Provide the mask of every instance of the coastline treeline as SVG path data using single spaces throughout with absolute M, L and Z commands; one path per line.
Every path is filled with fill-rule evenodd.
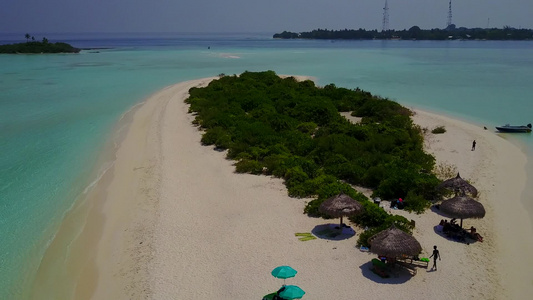
M 389 39 L 412 40 L 446 40 L 450 39 L 471 40 L 533 40 L 533 29 L 517 29 L 509 27 L 505 27 L 501 29 L 495 28 L 476 28 L 470 29 L 462 27 L 456 28 L 453 25 L 445 29 L 432 29 L 426 30 L 422 29 L 417 26 L 412 27 L 407 30 L 389 30 L 385 31 L 358 29 L 329 30 L 327 29 L 316 29 L 309 32 L 293 32 L 285 31 L 273 35 L 273 38 L 284 39 L 328 39 L 333 40 L 337 39 L 346 40 L 370 40 L 374 39 L 383 40 Z
M 23 43 L 19 43 L 11 44 L 0 45 L 0 54 L 28 54 L 51 53 L 79 53 L 80 49 L 74 47 L 69 44 L 60 42 L 52 43 L 45 37 L 43 37 L 42 41 L 35 41 L 35 37 L 31 37 L 31 42 L 29 34 L 26 34 L 27 41 Z
M 403 197 L 407 209 L 422 212 L 429 206 L 429 200 L 437 197 L 437 186 L 440 182 L 432 172 L 435 162 L 434 156 L 424 152 L 422 130 L 412 123 L 410 110 L 393 101 L 376 96 L 360 89 L 351 90 L 330 84 L 322 88 L 316 87 L 313 81 L 308 80 L 300 82 L 292 77 L 281 79 L 273 71 L 257 72 L 245 72 L 239 76 L 222 76 L 204 88 L 192 88 L 186 102 L 190 105 L 189 112 L 195 114 L 194 123 L 203 129 L 202 144 L 212 145 L 221 150 L 228 150 L 227 157 L 235 161 L 236 172 L 277 176 L 284 179 L 289 195 L 293 197 L 315 197 L 306 205 L 305 212 L 311 216 L 321 216 L 317 208 L 325 199 L 342 192 L 361 202 L 365 208 L 365 214 L 352 218 L 355 223 L 377 229 L 381 229 L 393 223 L 407 231 L 411 230 L 405 218 L 388 214 L 381 208 L 353 189 L 351 184 L 368 187 L 374 190 L 373 196 L 389 199 Z M 349 112 L 362 119 L 357 125 L 349 121 L 338 112 Z

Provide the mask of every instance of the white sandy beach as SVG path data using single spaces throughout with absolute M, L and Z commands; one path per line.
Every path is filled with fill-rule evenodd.
M 305 299 L 528 299 L 533 290 L 529 267 L 533 265 L 533 236 L 531 220 L 520 200 L 526 183 L 526 157 L 518 148 L 493 132 L 474 125 L 418 110 L 414 118 L 416 123 L 430 130 L 439 125 L 445 126 L 447 132 L 440 135 L 427 134 L 426 149 L 436 156 L 438 161 L 456 165 L 463 178 L 471 181 L 480 191 L 479 199 L 488 211 L 484 219 L 466 219 L 465 226 L 474 225 L 484 237 L 484 242 L 468 245 L 448 240 L 435 233 L 434 228 L 443 217 L 429 210 L 423 215 L 411 215 L 401 211 L 394 211 L 416 221 L 414 236 L 421 244 L 426 257 L 430 255 L 433 245 L 437 245 L 443 258 L 436 273 L 422 268 L 414 277 L 402 273 L 397 277 L 382 279 L 369 270 L 369 262 L 375 255 L 362 252 L 355 247 L 357 236 L 339 241 L 320 239 L 301 242 L 293 234 L 301 232 L 311 232 L 315 226 L 339 221 L 310 218 L 302 213 L 307 199 L 289 198 L 281 179 L 234 173 L 233 162 L 225 159 L 225 153 L 200 145 L 201 132 L 191 124 L 194 117 L 187 113 L 189 107 L 183 102 L 190 87 L 206 85 L 213 77 L 179 83 L 155 94 L 133 113 L 131 123 L 118 149 L 115 164 L 107 179 L 105 201 L 96 207 L 104 217 L 93 267 L 88 267 L 81 277 L 76 299 L 257 299 L 278 289 L 283 282 L 269 274 L 278 265 L 289 265 L 299 271 L 296 277 L 287 280 L 287 284 L 296 284 L 306 291 Z M 477 142 L 476 150 L 471 152 L 471 144 L 474 138 Z

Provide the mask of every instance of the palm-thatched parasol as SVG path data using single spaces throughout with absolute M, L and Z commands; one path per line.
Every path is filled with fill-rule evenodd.
M 340 227 L 342 230 L 342 218 L 345 216 L 352 216 L 357 215 L 363 212 L 364 210 L 363 206 L 360 203 L 349 196 L 343 193 L 332 197 L 331 197 L 326 200 L 320 205 L 319 210 L 321 213 L 326 214 L 333 217 L 340 217 Z
M 449 189 L 454 191 L 456 195 L 463 195 L 467 192 L 473 196 L 474 197 L 476 197 L 478 193 L 477 189 L 472 185 L 462 178 L 461 178 L 459 172 L 455 178 L 448 179 L 441 183 L 439 186 L 441 188 Z
M 403 255 L 416 256 L 423 250 L 420 244 L 414 237 L 392 225 L 392 226 L 376 234 L 369 239 L 371 247 L 370 246 L 370 251 L 376 254 L 391 257 L 397 257 Z
M 440 211 L 452 218 L 457 218 L 461 219 L 461 228 L 463 219 L 470 218 L 483 218 L 486 212 L 483 205 L 479 202 L 467 196 L 456 196 L 452 198 L 444 201 L 440 204 Z

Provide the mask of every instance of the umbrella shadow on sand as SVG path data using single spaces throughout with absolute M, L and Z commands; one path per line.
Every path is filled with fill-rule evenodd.
M 315 226 L 312 230 L 312 234 L 321 239 L 334 240 L 344 240 L 353 237 L 356 233 L 354 229 L 344 224 L 343 229 L 339 228 L 339 224 L 334 224 L 328 223 L 330 224 L 323 224 Z
M 434 226 L 434 232 L 438 235 L 445 239 L 450 241 L 459 243 L 469 245 L 473 243 L 477 243 L 479 241 L 469 238 L 470 237 L 459 238 L 445 234 L 442 230 L 440 230 L 438 226 Z
M 402 284 L 410 280 L 413 276 L 406 270 L 402 268 L 395 269 L 391 272 L 391 276 L 388 278 L 383 278 L 373 272 L 372 269 L 373 265 L 371 261 L 370 261 L 360 266 L 360 268 L 364 277 L 373 281 L 377 283 L 386 284 Z

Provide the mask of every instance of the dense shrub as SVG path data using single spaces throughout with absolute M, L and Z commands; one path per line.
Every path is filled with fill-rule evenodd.
M 227 158 L 238 160 L 236 166 L 237 172 L 273 175 L 284 179 L 289 195 L 297 197 L 315 197 L 305 208 L 305 212 L 311 216 L 321 216 L 317 209 L 324 200 L 341 192 L 346 193 L 364 205 L 367 211 L 353 220 L 363 226 L 378 227 L 391 222 L 391 217 L 348 185 L 355 184 L 374 189 L 374 195 L 385 199 L 411 196 L 411 208 L 416 211 L 426 206 L 425 199 L 433 199 L 437 194 L 435 188 L 439 181 L 433 174 L 420 170 L 434 170 L 435 158 L 423 152 L 423 139 L 421 129 L 413 124 L 410 111 L 396 102 L 373 95 L 358 88 L 354 90 L 339 88 L 332 84 L 319 88 L 311 81 L 298 82 L 293 77 L 282 79 L 272 71 L 260 72 L 245 72 L 238 76 L 225 76 L 213 81 L 206 88 L 191 88 L 186 102 L 190 104 L 190 112 L 196 114 L 195 123 L 205 131 L 201 143 L 227 150 Z M 338 111 L 352 111 L 354 115 L 363 118 L 359 124 L 353 124 L 340 115 Z
M 303 184 L 305 181 L 309 179 L 309 176 L 303 170 L 300 166 L 289 168 L 285 174 L 285 183 L 289 190 L 293 187 L 299 185 Z
M 381 226 L 385 221 L 388 215 L 385 210 L 380 207 L 376 204 L 369 201 L 363 203 L 365 210 L 363 214 L 350 218 L 350 220 L 362 226 L 374 227 Z
M 300 132 L 311 135 L 316 129 L 318 125 L 316 123 L 312 122 L 305 122 L 298 124 L 297 128 Z
M 439 126 L 435 128 L 431 131 L 434 134 L 442 134 L 446 132 L 446 130 L 444 126 Z
M 207 145 L 215 145 L 217 148 L 224 149 L 230 148 L 231 144 L 231 137 L 223 128 L 219 127 L 215 127 L 205 131 L 203 135 L 201 140 L 202 144 Z
M 242 159 L 235 164 L 236 168 L 236 172 L 241 173 L 261 174 L 262 172 L 263 166 L 257 161 L 256 160 Z
M 411 212 L 415 212 L 418 214 L 422 213 L 429 207 L 431 203 L 427 201 L 424 197 L 417 194 L 413 191 L 409 191 L 409 192 L 405 198 L 404 201 L 405 206 L 404 209 Z
M 414 228 L 409 220 L 402 216 L 394 215 L 389 215 L 382 224 L 376 227 L 369 228 L 360 234 L 357 243 L 358 248 L 361 246 L 370 247 L 369 238 L 393 225 L 397 228 L 411 235 Z

